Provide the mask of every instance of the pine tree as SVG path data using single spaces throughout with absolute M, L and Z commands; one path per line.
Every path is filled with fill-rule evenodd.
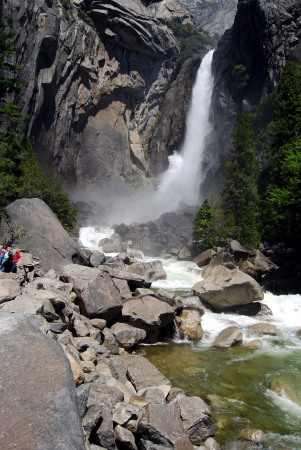
M 201 251 L 205 250 L 213 246 L 215 242 L 215 228 L 213 212 L 209 203 L 208 199 L 206 199 L 201 206 L 198 211 L 196 215 L 195 219 L 193 223 L 193 241 L 196 248 Z
M 232 218 L 238 231 L 238 235 L 243 243 L 258 246 L 259 242 L 259 238 L 257 218 L 258 212 L 259 198 L 257 184 L 259 173 L 259 167 L 255 152 L 256 148 L 253 128 L 251 116 L 238 113 L 233 132 L 231 149 L 228 155 L 223 161 L 224 169 L 224 179 L 225 183 L 222 195 L 222 207 L 225 211 L 227 216 Z M 254 220 L 249 220 L 251 216 Z

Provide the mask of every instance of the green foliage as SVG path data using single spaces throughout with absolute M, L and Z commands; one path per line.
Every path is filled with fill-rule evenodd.
M 206 199 L 201 206 L 198 211 L 196 215 L 195 219 L 193 223 L 193 240 L 194 244 L 198 250 L 202 251 L 207 249 L 213 246 L 215 242 L 215 230 L 213 212 L 209 203 L 208 199 Z
M 249 244 L 253 246 L 258 246 L 259 242 L 259 237 L 257 220 L 259 200 L 258 189 L 258 185 L 259 167 L 255 152 L 256 149 L 255 140 L 251 116 L 239 113 L 235 122 L 232 139 L 232 147 L 228 155 L 223 161 L 224 169 L 224 179 L 225 183 L 222 195 L 222 206 L 228 216 L 234 218 L 235 225 L 239 236 L 243 244 Z
M 208 32 L 201 28 L 197 29 L 191 24 L 182 24 L 175 22 L 169 22 L 168 25 L 180 42 L 180 54 L 176 62 L 180 65 L 186 60 L 194 56 L 203 52 L 206 46 L 212 45 L 213 41 Z
M 232 71 L 233 81 L 233 87 L 234 85 L 233 93 L 234 97 L 242 94 L 248 85 L 248 82 L 250 77 L 248 73 L 247 68 L 243 65 L 240 64 L 235 66 L 233 72 Z
M 57 181 L 52 181 L 50 176 L 44 173 L 38 163 L 29 141 L 27 137 L 17 132 L 14 126 L 28 116 L 21 115 L 21 107 L 10 101 L 6 101 L 6 94 L 20 90 L 21 82 L 15 78 L 16 73 L 21 69 L 17 66 L 7 62 L 7 58 L 15 52 L 17 36 L 14 31 L 6 31 L 4 24 L 0 22 L 0 67 L 1 71 L 0 80 L 0 90 L 1 94 L 0 103 L 0 216 L 4 214 L 4 208 L 10 203 L 19 198 L 25 197 L 27 198 L 38 197 L 44 200 L 48 205 L 57 215 L 59 219 L 65 227 L 71 228 L 76 216 L 76 210 L 72 205 L 67 195 L 63 192 L 61 187 Z
M 288 244 L 292 244 L 301 239 L 301 190 L 300 186 L 301 174 L 301 63 L 288 62 L 283 71 L 275 96 L 273 116 L 273 121 L 270 127 L 271 143 L 270 154 L 268 158 L 267 175 L 267 180 L 263 194 L 263 231 L 268 240 L 282 240 Z
M 93 21 L 87 13 L 86 11 L 80 8 L 78 10 L 78 14 L 79 18 L 89 25 L 89 26 L 94 27 L 94 25 Z

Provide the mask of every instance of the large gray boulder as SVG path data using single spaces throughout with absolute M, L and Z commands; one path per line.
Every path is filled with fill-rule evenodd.
M 79 247 L 63 227 L 57 217 L 45 203 L 40 199 L 32 198 L 30 199 L 21 199 L 17 200 L 5 208 L 7 218 L 6 222 L 1 222 L 1 234 L 5 240 L 12 241 L 20 248 L 30 251 L 34 256 L 39 258 L 39 267 L 46 271 L 51 268 L 60 269 L 70 262 L 74 262 L 88 264 L 86 259 Z
M 14 299 L 16 297 L 21 294 L 21 289 L 19 284 L 16 280 L 12 279 L 0 279 L 0 304 L 7 302 Z
M 101 272 L 97 269 L 74 264 L 72 265 L 66 265 L 59 275 L 62 280 L 73 284 L 73 288 L 77 295 L 77 300 L 82 314 L 89 318 L 101 318 L 109 321 L 118 315 L 122 308 L 121 297 L 114 283 L 111 278 L 107 273 Z
M 173 321 L 175 316 L 175 313 L 172 307 L 165 302 L 163 302 L 158 299 L 151 296 L 146 296 L 144 297 L 127 300 L 123 303 L 122 316 L 122 320 L 136 327 L 151 331 L 158 330 L 164 327 Z
M 211 305 L 214 309 L 221 310 L 238 305 L 242 305 L 263 299 L 264 295 L 260 286 L 253 278 L 237 269 L 231 270 L 223 266 L 215 266 L 205 270 L 203 274 L 205 278 L 201 281 L 196 283 L 192 288 L 193 292 L 202 300 Z
M 30 315 L 8 314 L 0 314 L 0 336 L 1 340 L 0 353 L 0 411 L 1 417 L 0 448 L 10 449 L 15 448 L 45 449 L 62 448 L 78 450 L 84 450 L 85 447 L 77 401 L 76 392 L 70 365 L 60 345 L 55 341 L 44 336 L 38 327 L 34 318 Z
M 146 331 L 132 326 L 124 323 L 116 323 L 111 327 L 111 331 L 120 346 L 124 348 L 128 349 L 136 345 L 142 341 L 146 336 Z

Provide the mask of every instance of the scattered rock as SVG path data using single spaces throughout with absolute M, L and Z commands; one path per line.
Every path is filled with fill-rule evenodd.
M 267 323 L 259 323 L 255 324 L 248 326 L 248 330 L 254 331 L 259 334 L 268 335 L 274 336 L 277 335 L 277 328 L 275 325 Z
M 111 331 L 115 337 L 119 345 L 124 348 L 128 349 L 133 347 L 142 341 L 146 336 L 146 331 L 123 323 L 116 323 L 111 327 Z
M 194 310 L 188 310 L 184 309 L 178 318 L 180 318 L 179 333 L 181 338 L 188 337 L 189 340 L 198 341 L 202 339 L 203 335 L 203 331 L 201 323 L 200 318 L 201 317 L 199 312 Z
M 261 430 L 249 428 L 245 428 L 241 430 L 239 434 L 239 438 L 255 442 L 263 442 L 264 440 L 264 432 Z
M 235 326 L 231 326 L 221 331 L 217 337 L 214 341 L 213 344 L 214 347 L 223 348 L 231 347 L 238 344 L 242 343 L 242 331 L 240 328 Z

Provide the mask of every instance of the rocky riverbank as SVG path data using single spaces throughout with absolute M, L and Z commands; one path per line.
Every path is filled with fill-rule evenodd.
M 3 343 L 0 355 L 2 368 L 1 383 L 5 388 L 1 410 L 3 417 L 7 417 L 0 439 L 0 447 L 10 448 L 26 441 L 31 448 L 46 446 L 53 441 L 68 448 L 145 449 L 192 449 L 196 446 L 209 449 L 220 448 L 213 438 L 216 427 L 212 422 L 210 408 L 200 397 L 187 397 L 184 392 L 176 387 L 139 353 L 139 343 L 155 343 L 176 333 L 193 341 L 202 339 L 203 333 L 201 318 L 205 314 L 201 303 L 221 311 L 235 307 L 245 314 L 268 314 L 259 301 L 263 298 L 262 290 L 255 279 L 241 270 L 224 256 L 210 253 L 210 258 L 200 257 L 198 263 L 207 266 L 203 279 L 192 288 L 196 296 L 186 299 L 161 289 L 150 289 L 153 282 L 166 276 L 161 260 L 146 262 L 136 258 L 134 253 L 120 253 L 113 257 L 100 252 L 81 248 L 61 226 L 49 208 L 39 199 L 21 199 L 6 207 L 7 219 L 1 223 L 1 237 L 23 249 L 17 274 L 0 273 L 0 331 Z M 243 343 L 244 332 L 257 336 L 277 333 L 277 329 L 264 322 L 255 329 L 245 331 L 237 327 L 229 327 L 217 335 L 212 345 L 221 349 Z M 238 243 L 232 243 L 232 257 L 238 257 L 242 251 Z M 257 339 L 252 345 L 256 348 L 263 344 Z

